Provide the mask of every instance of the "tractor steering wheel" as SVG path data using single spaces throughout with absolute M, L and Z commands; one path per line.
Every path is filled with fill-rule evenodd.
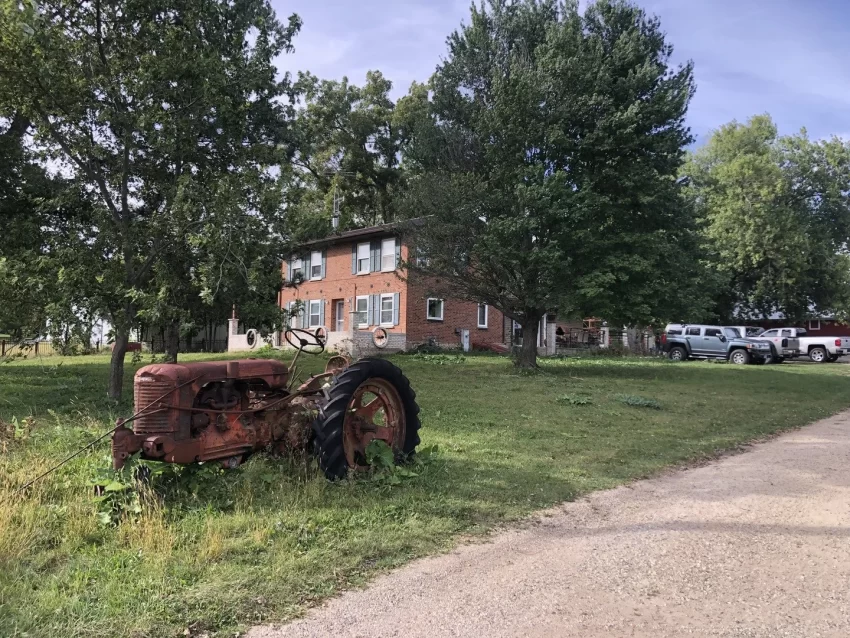
M 309 354 L 321 354 L 325 348 L 325 340 L 316 333 L 311 332 L 307 330 L 296 328 L 291 328 L 284 331 L 284 338 L 291 346 L 299 350 L 305 351 Z

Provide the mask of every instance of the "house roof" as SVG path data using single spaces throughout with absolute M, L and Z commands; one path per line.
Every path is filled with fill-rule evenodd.
M 346 242 L 351 240 L 372 238 L 384 235 L 397 234 L 401 231 L 412 226 L 419 226 L 424 220 L 420 218 L 402 221 L 361 228 L 332 234 L 322 238 L 302 243 L 301 248 L 328 246 Z

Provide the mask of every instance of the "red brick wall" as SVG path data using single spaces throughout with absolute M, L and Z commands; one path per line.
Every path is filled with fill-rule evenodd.
M 325 324 L 329 330 L 335 330 L 333 300 L 343 299 L 345 303 L 344 331 L 350 330 L 350 313 L 356 296 L 386 293 L 400 293 L 399 325 L 393 328 L 386 328 L 390 331 L 404 332 L 406 284 L 395 272 L 379 272 L 357 275 L 351 273 L 351 243 L 326 247 L 326 275 L 324 279 L 316 281 L 305 281 L 296 287 L 285 287 L 280 294 L 280 305 L 284 308 L 289 301 L 325 299 Z M 288 281 L 288 263 L 284 262 L 283 267 L 284 276 Z M 402 246 L 402 261 L 406 258 L 405 248 Z
M 427 298 L 434 295 L 429 294 L 429 286 L 424 282 L 415 280 L 408 282 L 407 309 L 406 307 L 408 348 L 427 342 L 432 338 L 441 346 L 458 348 L 461 344 L 460 336 L 455 330 L 466 329 L 470 330 L 470 341 L 473 347 L 504 343 L 503 328 L 503 314 L 493 307 L 488 307 L 488 328 L 478 328 L 478 303 L 449 298 L 444 298 L 443 321 L 427 319 Z
M 460 347 L 460 336 L 454 331 L 461 328 L 470 330 L 470 341 L 473 346 L 505 343 L 502 314 L 491 306 L 488 310 L 488 329 L 477 328 L 478 308 L 477 303 L 445 298 L 443 321 L 427 320 L 426 300 L 428 296 L 428 287 L 422 282 L 407 282 L 399 276 L 398 272 L 357 275 L 351 272 L 351 243 L 326 247 L 326 277 L 318 281 L 305 281 L 295 288 L 287 287 L 281 291 L 279 302 L 282 308 L 290 301 L 323 299 L 325 303 L 325 325 L 330 330 L 335 330 L 335 300 L 343 299 L 345 303 L 344 331 L 350 330 L 350 315 L 355 296 L 385 293 L 399 293 L 399 325 L 387 329 L 392 332 L 407 333 L 407 348 L 426 342 L 433 336 L 439 344 L 449 347 Z M 401 249 L 401 261 L 407 260 L 407 247 L 403 245 Z M 288 263 L 283 264 L 284 277 L 288 280 Z

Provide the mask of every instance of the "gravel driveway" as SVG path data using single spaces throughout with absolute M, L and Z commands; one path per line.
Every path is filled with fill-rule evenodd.
M 447 555 L 421 560 L 378 579 L 366 590 L 350 592 L 309 613 L 306 618 L 277 629 L 259 626 L 248 633 L 250 638 L 316 637 L 551 636 L 611 637 L 616 636 L 842 637 L 850 637 L 850 412 L 845 412 L 718 462 L 593 495 L 549 511 L 528 527 L 499 534 L 487 543 L 465 546 Z

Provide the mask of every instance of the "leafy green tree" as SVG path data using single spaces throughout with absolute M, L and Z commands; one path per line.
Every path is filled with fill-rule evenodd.
M 273 178 L 270 168 L 278 163 L 281 145 L 286 146 L 293 91 L 289 77 L 278 80 L 274 59 L 291 48 L 291 41 L 301 25 L 296 15 L 285 25 L 278 21 L 268 0 L 218 0 L 200 3 L 187 0 L 128 0 L 78 3 L 65 0 L 45 0 L 35 11 L 31 3 L 3 0 L 0 11 L 0 111 L 19 113 L 33 123 L 34 143 L 83 190 L 96 198 L 89 230 L 103 246 L 111 268 L 88 273 L 103 288 L 115 334 L 109 389 L 110 397 L 121 396 L 124 358 L 130 330 L 138 321 L 140 312 L 155 312 L 174 322 L 174 308 L 188 306 L 193 287 L 171 290 L 192 273 L 190 264 L 178 260 L 211 229 L 221 228 L 217 208 L 208 205 L 202 185 L 225 183 L 244 194 L 243 201 L 251 201 Z M 112 265 L 118 265 L 122 276 L 116 277 Z M 238 209 L 247 215 L 246 204 Z
M 334 195 L 339 199 L 340 229 L 391 222 L 395 219 L 397 195 L 403 183 L 403 175 L 400 165 L 400 137 L 395 115 L 395 105 L 389 96 L 393 84 L 377 71 L 369 71 L 363 87 L 354 86 L 345 78 L 340 81 L 320 80 L 309 73 L 300 73 L 295 89 L 304 96 L 304 106 L 299 109 L 293 127 L 294 147 L 287 199 L 292 236 L 297 240 L 310 239 L 327 234 L 334 209 Z
M 671 67 L 671 50 L 657 20 L 626 1 L 600 0 L 580 13 L 576 2 L 492 0 L 472 8 L 469 23 L 448 37 L 448 53 L 427 87 L 416 85 L 397 107 L 404 145 L 404 162 L 414 174 L 402 209 L 427 221 L 414 235 L 417 249 L 428 260 L 410 259 L 410 273 L 428 276 L 433 287 L 494 306 L 521 324 L 524 336 L 519 366 L 536 366 L 536 339 L 540 320 L 548 311 L 597 315 L 628 324 L 647 323 L 670 311 L 671 281 L 694 267 L 686 247 L 697 240 L 694 225 L 677 183 L 677 172 L 691 138 L 683 120 L 693 91 L 692 66 Z
M 769 115 L 752 117 L 745 125 L 735 121 L 720 128 L 689 160 L 683 171 L 689 183 L 689 194 L 704 222 L 704 230 L 712 255 L 712 267 L 722 286 L 718 301 L 718 314 L 726 317 L 757 318 L 780 312 L 790 320 L 801 320 L 816 310 L 850 316 L 850 261 L 845 249 L 850 235 L 850 200 L 846 189 L 850 179 L 850 146 L 836 138 L 826 141 L 811 142 L 805 132 L 782 138 Z

